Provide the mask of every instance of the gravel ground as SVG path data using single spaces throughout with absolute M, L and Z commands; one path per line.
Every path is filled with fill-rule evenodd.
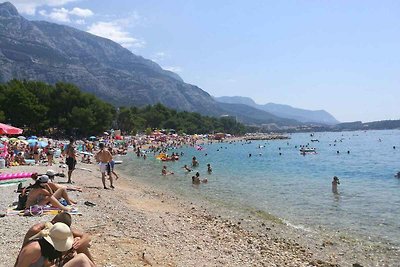
M 199 206 L 166 192 L 161 192 L 151 186 L 128 180 L 122 176 L 116 183 L 116 190 L 104 190 L 101 185 L 100 174 L 95 165 L 85 165 L 81 164 L 77 166 L 89 169 L 93 172 L 77 169 L 73 174 L 73 180 L 83 188 L 84 192 L 70 192 L 71 196 L 78 201 L 77 207 L 82 215 L 73 215 L 73 227 L 92 234 L 92 243 L 91 250 L 96 262 L 97 266 L 266 266 L 352 266 L 355 262 L 362 266 L 399 266 L 399 250 L 385 251 L 346 240 L 340 240 L 334 236 L 330 237 L 308 234 L 276 222 L 249 216 L 236 221 L 210 211 L 207 207 Z M 0 266 L 13 266 L 25 233 L 30 226 L 37 222 L 50 220 L 53 216 L 45 215 L 41 217 L 8 216 L 1 218 Z M 17 201 L 16 186 L 0 187 L 0 206 L 3 212 L 12 202 Z M 21 166 L 0 171 L 7 172 L 46 172 L 47 166 Z M 92 208 L 83 204 L 86 200 L 97 204 Z M 56 178 L 56 181 L 66 181 L 66 178 Z

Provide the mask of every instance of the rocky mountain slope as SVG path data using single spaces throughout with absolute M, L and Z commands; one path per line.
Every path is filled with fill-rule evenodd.
M 20 16 L 16 8 L 10 2 L 0 3 L 0 82 L 6 82 L 13 79 L 37 80 L 53 84 L 61 81 L 75 84 L 84 91 L 92 93 L 106 101 L 118 106 L 141 106 L 149 104 L 161 103 L 173 109 L 198 112 L 207 115 L 219 116 L 225 114 L 234 116 L 240 121 L 247 123 L 261 123 L 280 122 L 284 124 L 292 122 L 277 117 L 264 111 L 260 112 L 252 108 L 233 105 L 223 105 L 214 100 L 209 94 L 198 87 L 184 82 L 177 74 L 162 69 L 159 65 L 152 61 L 136 55 L 113 41 L 67 26 L 41 21 L 30 21 Z M 247 115 L 242 115 L 238 110 L 242 110 Z
M 224 96 L 222 97 L 215 97 L 216 100 L 222 103 L 239 104 L 243 104 L 261 110 L 268 112 L 278 117 L 290 119 L 305 123 L 317 123 L 331 125 L 339 123 L 331 114 L 324 110 L 317 110 L 315 111 L 296 108 L 286 105 L 270 103 L 262 105 L 255 103 L 254 100 L 248 97 L 234 96 L 232 97 Z

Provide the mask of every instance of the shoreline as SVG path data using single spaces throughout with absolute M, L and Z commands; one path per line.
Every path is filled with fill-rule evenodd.
M 120 179 L 115 183 L 116 190 L 102 190 L 100 174 L 96 165 L 79 164 L 77 167 L 85 167 L 93 172 L 75 169 L 72 178 L 85 192 L 71 192 L 70 195 L 78 200 L 77 207 L 82 215 L 73 215 L 73 227 L 90 233 L 92 237 L 91 251 L 98 266 L 141 266 L 145 265 L 162 266 L 283 266 L 348 266 L 357 262 L 364 266 L 376 265 L 381 266 L 393 266 L 395 259 L 384 259 L 383 255 L 374 255 L 365 249 L 354 255 L 354 243 L 344 240 L 340 243 L 336 240 L 313 233 L 305 235 L 302 231 L 263 217 L 263 214 L 256 214 L 243 218 L 231 218 L 206 205 L 194 204 L 171 192 L 162 192 L 158 189 L 119 172 Z M 3 239 L 2 244 L 3 252 L 0 260 L 7 266 L 12 266 L 17 256 L 23 236 L 29 227 L 37 222 L 51 220 L 52 214 L 39 217 L 9 216 L 1 218 L 3 226 L 1 232 Z M 8 205 L 17 200 L 18 195 L 13 192 L 17 186 L 0 187 L 2 211 Z M 33 171 L 44 172 L 51 167 L 45 166 L 22 166 L 1 170 L 5 172 Z M 96 207 L 88 207 L 83 204 L 86 200 L 96 203 Z M 67 179 L 57 177 L 56 181 L 64 181 Z

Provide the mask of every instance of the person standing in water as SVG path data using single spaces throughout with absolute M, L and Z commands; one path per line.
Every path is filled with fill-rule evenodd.
M 339 194 L 338 191 L 338 186 L 340 183 L 339 178 L 336 176 L 334 176 L 332 182 L 332 192 L 335 194 Z
M 207 167 L 207 171 L 210 175 L 212 173 L 212 169 L 210 164 L 208 162 Z
M 199 164 L 199 163 L 196 158 L 195 155 L 192 159 L 192 165 L 193 167 L 197 167 Z

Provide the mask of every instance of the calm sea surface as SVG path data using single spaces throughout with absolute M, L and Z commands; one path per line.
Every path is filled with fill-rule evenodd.
M 164 177 L 160 175 L 163 163 L 150 156 L 145 160 L 129 156 L 119 170 L 129 174 L 145 182 L 158 186 L 162 189 L 172 191 L 190 199 L 202 199 L 237 209 L 251 209 L 264 211 L 280 218 L 292 226 L 302 228 L 306 231 L 317 231 L 338 232 L 395 247 L 400 247 L 400 179 L 395 178 L 394 174 L 400 171 L 400 130 L 383 131 L 316 133 L 311 137 L 309 133 L 292 134 L 289 140 L 240 142 L 230 143 L 216 143 L 204 146 L 204 150 L 199 151 L 192 147 L 182 148 L 175 151 L 186 153 L 179 161 L 166 163 L 169 170 L 174 171 L 176 175 Z M 186 174 L 181 167 L 185 164 L 190 165 L 192 156 L 196 156 L 201 165 L 194 171 L 199 171 L 202 177 L 207 177 L 209 182 L 196 187 L 191 184 L 192 173 Z M 309 144 L 317 150 L 317 154 L 302 156 L 299 152 L 299 146 Z M 331 182 L 334 175 L 340 177 L 339 195 L 333 195 L 331 188 Z M 207 174 L 207 162 L 212 165 L 213 171 L 211 175 Z M 317 138 L 320 142 L 310 142 Z

